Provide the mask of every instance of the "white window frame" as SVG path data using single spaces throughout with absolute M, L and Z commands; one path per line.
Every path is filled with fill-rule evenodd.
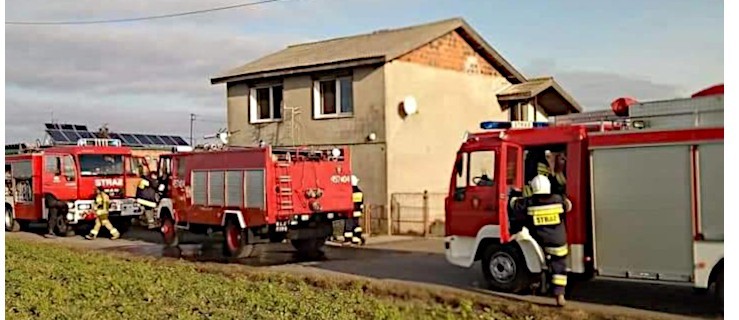
M 284 90 L 284 86 L 281 84 L 275 84 L 271 85 L 266 85 L 256 86 L 250 87 L 249 96 L 249 122 L 253 124 L 257 123 L 261 123 L 278 122 L 282 121 L 282 115 L 284 112 L 283 108 L 285 99 Z M 260 89 L 265 89 L 265 88 L 269 89 L 269 110 L 270 116 L 266 119 L 259 119 L 258 115 L 257 90 Z M 282 93 L 282 104 L 280 107 L 280 117 L 276 118 L 274 114 L 274 87 L 281 87 L 283 92 Z
M 313 113 L 315 119 L 326 119 L 335 118 L 352 117 L 354 114 L 355 105 L 354 104 L 354 95 L 353 80 L 351 76 L 342 76 L 344 77 L 325 78 L 313 80 Z M 326 114 L 322 113 L 322 102 L 323 100 L 321 96 L 320 83 L 322 82 L 334 80 L 336 91 L 336 113 L 330 114 Z M 341 80 L 348 80 L 352 86 L 352 95 L 351 99 L 352 107 L 352 112 L 341 112 Z

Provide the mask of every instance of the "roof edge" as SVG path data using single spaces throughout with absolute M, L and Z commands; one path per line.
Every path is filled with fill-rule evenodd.
M 275 77 L 323 71 L 340 68 L 346 68 L 385 63 L 386 59 L 385 56 L 379 56 L 373 57 L 345 60 L 328 63 L 303 66 L 295 68 L 290 68 L 276 69 L 243 74 L 224 76 L 217 76 L 211 79 L 211 85 L 231 82 Z

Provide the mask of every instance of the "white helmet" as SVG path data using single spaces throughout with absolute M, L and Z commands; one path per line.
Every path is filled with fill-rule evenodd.
M 542 175 L 538 175 L 532 179 L 530 183 L 534 195 L 535 194 L 546 195 L 551 193 L 551 185 L 549 180 L 546 176 Z
M 351 182 L 352 186 L 357 186 L 358 184 L 359 179 L 354 175 L 352 175 L 351 178 Z

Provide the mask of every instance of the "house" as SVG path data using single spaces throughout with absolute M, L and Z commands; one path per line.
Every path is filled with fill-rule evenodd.
M 350 146 L 354 170 L 365 193 L 366 203 L 374 207 L 373 212 L 388 210 L 391 195 L 398 193 L 447 192 L 455 155 L 465 131 L 478 131 L 480 122 L 488 120 L 545 120 L 547 116 L 581 111 L 579 105 L 551 77 L 528 79 L 510 64 L 461 18 L 456 18 L 426 24 L 322 41 L 293 45 L 212 78 L 212 84 L 226 83 L 228 130 L 233 133 L 228 143 L 235 146 L 255 145 L 260 141 L 276 146 L 304 145 L 309 146 Z

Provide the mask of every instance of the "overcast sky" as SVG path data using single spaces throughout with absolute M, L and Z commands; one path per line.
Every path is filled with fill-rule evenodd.
M 210 77 L 291 44 L 411 25 L 458 16 L 464 18 L 510 62 L 527 76 L 553 75 L 587 110 L 606 108 L 613 99 L 625 95 L 645 100 L 685 96 L 710 85 L 723 82 L 723 2 L 718 0 L 583 1 L 548 1 L 358 0 L 287 0 L 279 2 L 194 16 L 120 24 L 61 26 L 6 26 L 6 143 L 28 141 L 43 137 L 43 123 L 53 119 L 59 122 L 86 124 L 93 129 L 107 122 L 112 131 L 189 135 L 189 113 L 196 113 L 195 136 L 200 137 L 225 126 L 225 85 L 209 85 Z M 247 2 L 251 0 L 6 0 L 6 21 L 53 21 L 113 19 L 172 13 Z

